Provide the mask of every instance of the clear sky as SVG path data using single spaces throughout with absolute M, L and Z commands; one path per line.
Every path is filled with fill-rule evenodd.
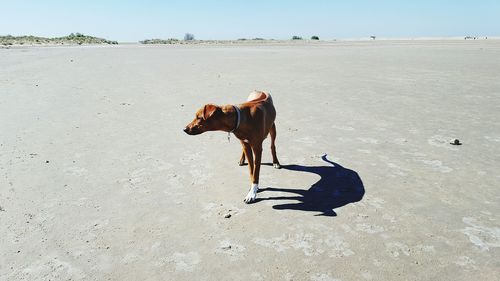
M 206 1 L 196 0 L 174 1 L 146 0 L 140 1 L 118 0 L 0 0 L 0 35 L 15 35 L 62 36 L 74 32 L 78 32 L 114 40 L 135 42 L 139 40 L 153 38 L 182 38 L 186 32 L 193 33 L 197 39 L 229 39 L 263 37 L 263 38 L 288 39 L 295 34 L 307 38 L 315 34 L 323 39 L 359 38 L 374 35 L 381 37 L 448 37 L 469 35 L 474 36 L 500 36 L 500 0 L 316 0 L 290 1 L 268 0 L 218 0 Z

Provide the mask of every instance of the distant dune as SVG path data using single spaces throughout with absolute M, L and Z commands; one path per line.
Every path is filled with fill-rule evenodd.
M 79 33 L 72 33 L 67 36 L 50 38 L 33 36 L 14 36 L 8 35 L 4 36 L 0 36 L 0 45 L 6 45 L 4 46 L 15 45 L 30 45 L 53 44 L 57 45 L 72 44 L 78 45 L 87 44 L 118 44 L 118 42 L 92 36 L 86 35 Z

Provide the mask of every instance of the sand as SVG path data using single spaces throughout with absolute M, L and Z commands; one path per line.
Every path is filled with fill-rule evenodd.
M 500 269 L 500 40 L 442 41 L 408 41 L 338 42 L 309 44 L 181 46 L 140 46 L 19 47 L 0 50 L 0 280 L 421 280 L 498 280 Z M 238 140 L 218 131 L 190 137 L 181 130 L 194 116 L 194 111 L 206 103 L 238 104 L 254 89 L 270 91 L 277 109 L 277 152 L 284 169 L 277 170 L 265 164 L 261 171 L 259 201 L 249 205 L 242 203 L 250 184 L 247 167 L 237 166 L 241 150 Z M 271 162 L 269 143 L 266 139 L 263 162 Z M 456 137 L 464 144 L 455 147 L 447 142 Z

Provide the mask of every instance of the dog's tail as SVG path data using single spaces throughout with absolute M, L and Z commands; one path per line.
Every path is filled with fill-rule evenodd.
M 271 95 L 269 93 L 265 93 L 267 95 L 267 99 L 272 105 L 273 103 L 273 101 Z
M 269 93 L 262 91 L 258 91 L 256 90 L 251 93 L 250 94 L 247 99 L 247 102 L 269 101 L 272 105 L 273 103 L 273 101 L 271 96 Z

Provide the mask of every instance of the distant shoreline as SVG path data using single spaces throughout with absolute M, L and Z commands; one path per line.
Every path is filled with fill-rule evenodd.
M 469 36 L 459 37 L 416 37 L 400 38 L 380 37 L 372 38 L 368 37 L 358 38 L 328 39 L 300 39 L 296 40 L 292 39 L 271 39 L 257 38 L 249 39 L 243 38 L 235 40 L 181 40 L 173 38 L 167 39 L 148 39 L 135 42 L 119 42 L 82 34 L 78 33 L 73 33 L 67 36 L 50 38 L 34 36 L 14 36 L 8 35 L 4 36 L 0 36 L 0 47 L 3 48 L 24 46 L 28 47 L 33 46 L 67 46 L 90 45 L 131 45 L 135 44 L 142 45 L 233 45 L 237 45 L 288 44 L 314 44 L 337 43 L 360 42 L 385 42 L 392 41 L 396 42 L 419 41 L 475 41 L 500 40 L 500 36 L 482 37 L 473 37 Z

